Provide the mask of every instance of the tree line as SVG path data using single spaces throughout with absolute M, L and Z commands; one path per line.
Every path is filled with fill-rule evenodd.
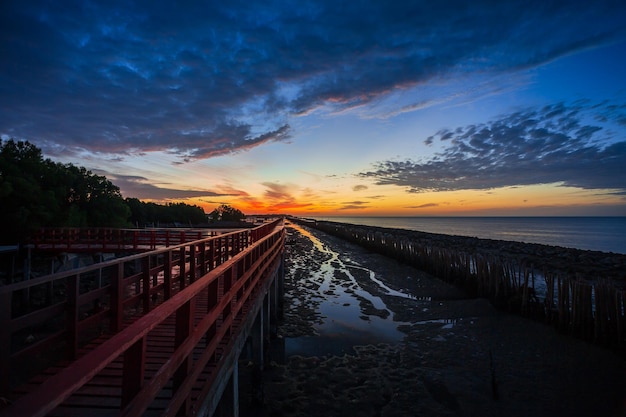
M 105 177 L 93 173 L 85 168 L 69 163 L 64 164 L 44 158 L 41 150 L 27 141 L 0 140 L 0 244 L 13 244 L 25 241 L 32 231 L 45 227 L 113 227 L 117 228 L 165 225 L 195 225 L 207 223 L 207 216 L 201 207 L 182 203 L 172 203 L 164 205 L 141 201 L 135 198 L 123 198 L 118 187 Z M 210 218 L 216 221 L 221 220 L 220 213 L 236 211 L 240 214 L 239 221 L 245 217 L 241 212 L 223 204 L 211 213 Z

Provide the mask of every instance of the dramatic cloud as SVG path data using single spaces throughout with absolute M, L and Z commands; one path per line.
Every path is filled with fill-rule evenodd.
M 436 203 L 426 203 L 424 204 L 415 206 L 411 206 L 405 207 L 411 209 L 416 209 L 427 208 L 436 207 L 440 205 Z
M 265 182 L 261 185 L 263 185 L 267 188 L 264 194 L 264 197 L 270 200 L 275 201 L 294 201 L 293 193 L 294 185 L 269 182 Z
M 426 139 L 427 144 L 442 142 L 444 150 L 431 159 L 423 162 L 410 160 L 398 161 L 384 161 L 375 165 L 374 170 L 361 173 L 362 177 L 374 179 L 378 184 L 389 184 L 407 187 L 410 192 L 444 191 L 478 189 L 491 189 L 500 187 L 558 183 L 566 186 L 587 189 L 614 189 L 618 193 L 626 193 L 626 177 L 623 172 L 626 165 L 626 142 L 623 138 L 615 138 L 610 125 L 620 124 L 626 114 L 626 104 L 607 103 L 594 104 L 580 101 L 569 105 L 563 103 L 514 113 L 487 124 L 471 125 L 455 129 L 445 129 Z
M 162 200 L 166 200 L 183 199 L 197 197 L 213 197 L 234 196 L 241 195 L 241 193 L 235 192 L 220 193 L 207 190 L 186 190 L 158 187 L 150 183 L 148 179 L 144 177 L 138 176 L 118 175 L 114 174 L 106 173 L 106 177 L 112 181 L 115 185 L 119 187 L 123 196 L 141 199 Z
M 368 207 L 369 203 L 362 201 L 353 201 L 349 202 L 344 202 L 338 210 L 346 210 L 363 209 Z
M 279 1 L 258 2 L 242 1 L 215 2 L 89 1 L 66 3 L 35 1 L 4 1 L 0 7 L 0 38 L 2 57 L 0 76 L 0 133 L 46 145 L 45 152 L 81 150 L 118 154 L 155 151 L 172 151 L 183 161 L 227 154 L 291 137 L 289 119 L 329 104 L 340 110 L 359 106 L 392 92 L 462 72 L 480 71 L 498 74 L 543 63 L 584 48 L 623 38 L 626 32 L 626 10 L 620 2 L 606 1 L 585 2 L 505 1 L 367 1 L 363 2 L 305 1 L 287 5 Z M 421 107 L 419 97 L 414 106 L 396 109 L 400 113 Z
M 363 191 L 368 189 L 368 186 L 364 185 L 356 185 L 352 187 L 353 191 L 357 192 L 358 191 Z

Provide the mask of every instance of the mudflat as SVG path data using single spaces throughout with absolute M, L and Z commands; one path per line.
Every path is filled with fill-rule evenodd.
M 262 374 L 262 387 L 256 386 L 253 391 L 262 395 L 250 396 L 245 390 L 240 393 L 243 415 L 274 416 L 574 416 L 626 416 L 626 361 L 623 357 L 609 350 L 559 333 L 552 327 L 496 310 L 486 300 L 469 298 L 459 290 L 423 272 L 318 231 L 288 225 L 284 319 L 278 326 L 279 344 L 286 346 L 286 357 L 272 357 Z M 354 295 L 353 301 L 345 301 L 339 307 L 360 309 L 359 318 L 365 325 L 383 320 L 402 334 L 396 340 L 387 340 L 373 330 L 367 341 L 362 338 L 347 349 L 337 350 L 324 345 L 329 339 L 321 334 L 325 323 L 334 319 L 319 309 L 325 299 L 332 298 L 339 290 Z M 320 339 L 319 352 L 309 349 L 306 353 L 292 354 L 288 348 L 301 339 L 315 340 Z M 331 269 L 332 283 L 320 280 L 319 269 L 321 265 Z M 383 307 L 371 303 L 373 299 L 382 300 Z

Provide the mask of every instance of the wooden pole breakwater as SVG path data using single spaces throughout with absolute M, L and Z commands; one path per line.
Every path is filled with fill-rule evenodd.
M 430 273 L 438 278 L 461 288 L 471 297 L 487 298 L 497 308 L 547 323 L 564 333 L 626 353 L 626 255 L 580 250 L 543 245 L 475 238 L 333 222 L 291 218 L 293 222 L 317 229 Z

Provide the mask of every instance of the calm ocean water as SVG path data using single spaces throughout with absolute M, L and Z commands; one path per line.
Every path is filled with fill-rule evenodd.
M 482 238 L 544 244 L 589 250 L 620 253 L 626 254 L 626 217 L 349 217 L 337 216 L 335 217 L 310 217 L 319 220 L 324 220 L 356 224 L 413 230 L 441 234 L 468 236 Z

